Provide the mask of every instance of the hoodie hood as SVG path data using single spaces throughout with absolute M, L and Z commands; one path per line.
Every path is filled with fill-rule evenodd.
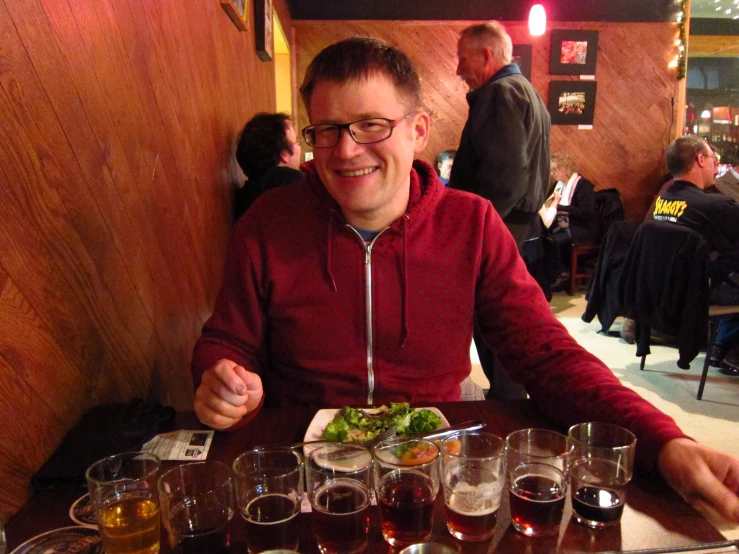
M 410 174 L 410 192 L 408 206 L 404 215 L 410 226 L 416 225 L 428 216 L 444 191 L 444 186 L 439 179 L 437 174 L 429 164 L 420 160 L 414 160 Z M 301 165 L 301 169 L 305 176 L 305 185 L 310 192 L 312 198 L 330 212 L 334 213 L 342 224 L 347 224 L 340 207 L 324 186 L 317 172 L 314 160 Z M 399 230 L 405 217 L 400 217 L 390 225 L 390 229 Z

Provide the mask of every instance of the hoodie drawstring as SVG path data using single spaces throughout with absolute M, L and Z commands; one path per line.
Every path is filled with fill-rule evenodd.
M 337 288 L 334 277 L 332 271 L 332 235 L 333 219 L 333 215 L 331 212 L 329 215 L 328 229 L 327 248 L 327 258 L 326 269 L 327 275 L 330 280 L 331 285 L 334 292 L 337 292 Z
M 401 346 L 403 349 L 409 335 L 409 306 L 408 295 L 409 297 L 408 284 L 409 280 L 408 275 L 408 231 L 407 226 L 409 218 L 409 215 L 405 214 L 403 218 L 403 273 L 403 328 Z

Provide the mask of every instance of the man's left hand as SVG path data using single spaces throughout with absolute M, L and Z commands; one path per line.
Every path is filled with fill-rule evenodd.
M 670 440 L 661 450 L 657 462 L 661 475 L 681 496 L 695 508 L 705 514 L 717 513 L 728 522 L 739 523 L 739 458 L 708 447 L 684 438 Z

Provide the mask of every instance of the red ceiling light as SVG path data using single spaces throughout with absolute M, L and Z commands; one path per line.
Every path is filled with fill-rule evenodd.
M 530 11 L 528 24 L 530 33 L 533 36 L 542 36 L 546 30 L 546 13 L 542 4 L 534 4 Z

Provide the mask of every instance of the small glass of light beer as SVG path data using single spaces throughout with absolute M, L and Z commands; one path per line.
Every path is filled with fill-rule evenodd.
M 503 439 L 488 432 L 460 432 L 445 439 L 441 444 L 441 478 L 447 515 L 447 528 L 454 537 L 461 540 L 478 542 L 486 540 L 493 535 L 505 480 L 505 452 Z
M 299 538 L 298 516 L 300 512 L 303 489 L 304 462 L 302 454 L 288 447 L 274 446 L 256 447 L 242 454 L 235 459 L 233 466 L 236 479 L 236 499 L 240 512 L 246 523 L 247 536 L 246 541 L 249 554 L 258 554 L 272 550 L 298 550 Z
M 370 517 L 371 495 L 372 455 L 363 445 L 329 444 L 315 449 L 310 453 L 307 463 L 307 492 L 311 503 L 314 531 L 320 553 L 325 554 L 354 554 L 364 551 L 367 546 Z
M 633 433 L 619 426 L 605 423 L 582 423 L 570 427 L 568 434 L 575 447 L 571 476 L 571 496 L 574 516 L 576 521 L 592 528 L 600 528 L 618 524 L 622 515 L 626 499 L 627 486 L 632 477 L 637 438 Z
M 562 520 L 569 479 L 569 473 L 572 445 L 569 438 L 553 431 L 538 429 L 524 429 L 509 434 L 506 439 L 507 470 L 512 524 L 516 530 L 528 536 L 545 536 L 557 534 Z
M 233 473 L 229 465 L 216 461 L 206 461 L 180 465 L 163 473 L 158 482 L 159 493 L 163 524 L 167 530 L 171 549 L 175 554 L 197 554 L 207 552 L 211 554 L 228 554 L 230 550 L 230 532 L 229 525 L 234 513 L 234 485 Z
M 108 554 L 157 554 L 160 549 L 160 510 L 157 489 L 157 478 L 161 465 L 160 459 L 154 454 L 142 452 L 130 452 L 115 455 L 99 460 L 89 467 L 86 474 L 91 503 L 97 519 L 104 550 Z

